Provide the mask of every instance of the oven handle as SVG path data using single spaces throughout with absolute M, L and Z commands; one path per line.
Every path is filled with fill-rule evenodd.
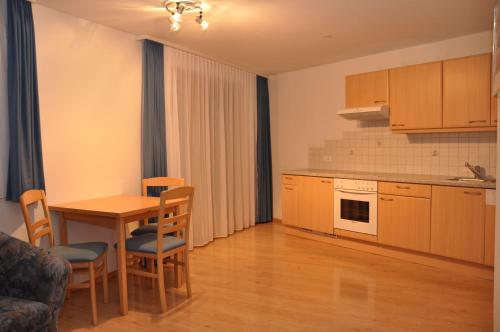
M 353 194 L 370 195 L 377 195 L 377 192 L 372 192 L 356 191 L 349 191 L 336 189 L 335 191 L 341 192 L 342 193 Z

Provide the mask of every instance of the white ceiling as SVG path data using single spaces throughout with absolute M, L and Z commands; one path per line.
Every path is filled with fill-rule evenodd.
M 415 45 L 483 31 L 491 30 L 493 8 L 497 0 L 260 0 L 206 0 L 212 7 L 204 16 L 210 23 L 209 30 L 201 31 L 193 19 L 186 19 L 181 30 L 177 32 L 169 31 L 168 15 L 162 6 L 164 0 L 37 0 L 36 3 L 82 18 L 138 35 L 148 35 L 223 61 L 235 64 L 261 74 L 272 74 Z

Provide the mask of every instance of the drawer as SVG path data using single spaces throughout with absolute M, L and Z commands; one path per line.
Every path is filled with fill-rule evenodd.
M 413 184 L 404 183 L 382 182 L 378 182 L 378 192 L 382 194 L 386 194 L 404 196 L 414 197 L 431 198 L 431 185 Z
M 297 184 L 298 182 L 298 177 L 296 176 L 288 175 L 284 175 L 283 174 L 282 179 L 283 184 Z

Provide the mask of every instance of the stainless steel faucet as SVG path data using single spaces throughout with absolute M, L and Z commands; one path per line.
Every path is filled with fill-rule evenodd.
M 468 162 L 466 160 L 465 165 L 474 175 L 474 178 L 484 180 L 482 175 L 481 172 L 481 168 L 479 165 L 473 166 Z

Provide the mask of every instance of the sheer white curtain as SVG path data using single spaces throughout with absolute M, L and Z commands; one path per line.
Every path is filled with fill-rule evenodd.
M 192 246 L 202 246 L 218 237 L 224 237 L 255 224 L 256 104 L 256 75 L 214 61 L 165 46 L 165 84 L 168 174 L 185 178 L 187 183 L 196 187 L 192 223 Z

